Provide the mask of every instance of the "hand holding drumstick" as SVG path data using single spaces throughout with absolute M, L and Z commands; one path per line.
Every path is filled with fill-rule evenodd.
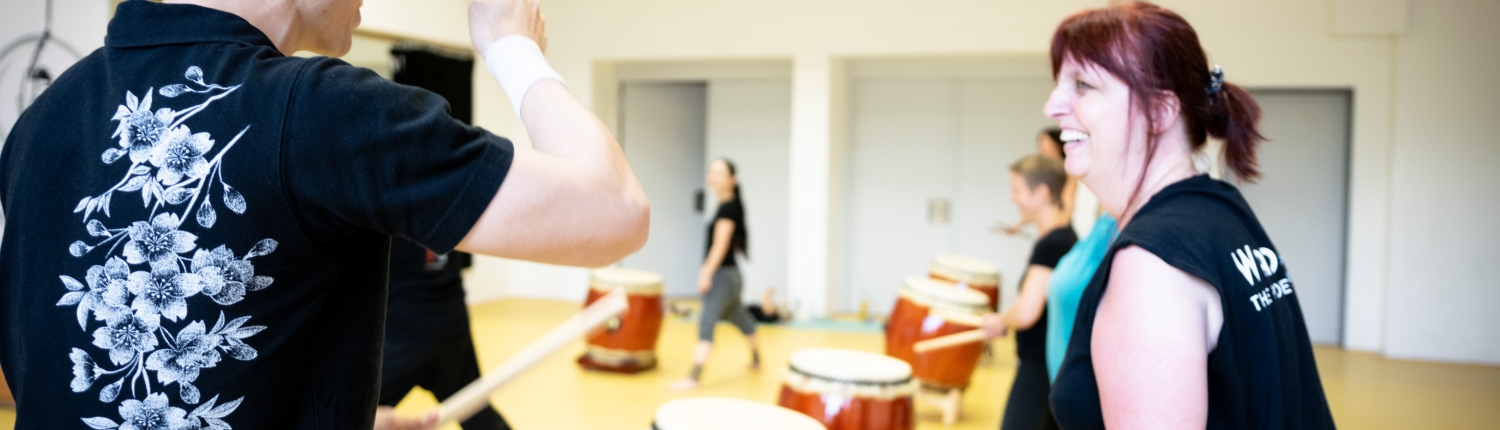
M 1005 337 L 1008 333 L 1008 328 L 1006 325 L 1002 314 L 996 313 L 989 313 L 984 315 L 980 328 L 984 333 L 986 341 L 1001 337 Z
M 914 352 L 921 353 L 946 348 L 987 341 L 1007 335 L 1007 329 L 1002 314 L 991 313 L 980 317 L 968 317 L 963 321 L 954 322 L 976 322 L 980 328 L 930 339 L 918 342 L 913 345 Z M 944 314 L 945 319 L 950 317 Z

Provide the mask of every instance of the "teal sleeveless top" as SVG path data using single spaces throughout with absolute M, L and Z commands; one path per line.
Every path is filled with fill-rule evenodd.
M 1106 212 L 1099 217 L 1090 233 L 1058 261 L 1048 284 L 1046 350 L 1046 358 L 1049 380 L 1055 380 L 1068 346 L 1081 297 L 1117 233 L 1117 221 Z

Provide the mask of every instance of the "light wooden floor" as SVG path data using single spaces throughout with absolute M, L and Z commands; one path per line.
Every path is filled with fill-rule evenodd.
M 736 329 L 721 323 L 715 353 L 704 373 L 704 388 L 694 393 L 672 393 L 665 386 L 688 372 L 695 333 L 693 322 L 669 318 L 664 326 L 659 349 L 662 361 L 659 370 L 630 377 L 580 371 L 572 361 L 582 349 L 582 343 L 548 360 L 492 398 L 509 421 L 518 429 L 608 429 L 639 430 L 647 427 L 656 407 L 667 400 L 689 396 L 727 396 L 774 403 L 780 381 L 779 373 L 791 351 L 810 347 L 836 347 L 880 352 L 883 341 L 878 333 L 832 332 L 761 326 L 765 371 L 748 371 L 748 349 Z M 1339 427 L 1349 429 L 1492 429 L 1500 427 L 1500 367 L 1492 367 L 1389 360 L 1373 354 L 1345 352 L 1331 347 L 1317 350 L 1320 371 Z M 473 321 L 479 356 L 485 367 L 493 366 L 580 309 L 579 303 L 529 300 L 504 300 L 473 307 Z M 980 367 L 965 401 L 966 413 L 953 430 L 997 428 L 1014 371 L 1013 344 L 1002 342 L 996 344 L 996 358 Z M 430 394 L 415 390 L 397 409 L 415 414 L 437 405 Z M 919 406 L 919 429 L 942 429 L 935 408 Z M 13 428 L 13 411 L 0 407 L 0 430 Z

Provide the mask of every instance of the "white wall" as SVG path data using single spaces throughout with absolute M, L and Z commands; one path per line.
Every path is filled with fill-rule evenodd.
M 111 2 L 107 0 L 54 0 L 53 9 L 52 38 L 74 49 L 79 56 L 86 56 L 103 45 L 108 19 L 112 15 Z M 3 0 L 3 11 L 0 15 L 0 50 L 25 36 L 38 34 L 44 29 L 46 0 Z M 17 104 L 17 89 L 33 50 L 34 42 L 11 51 L 0 63 L 0 123 L 0 140 L 4 137 L 20 113 Z M 49 43 L 44 50 L 39 62 L 55 78 L 77 59 L 59 44 Z
M 1500 364 L 1500 293 L 1500 278 L 1489 271 L 1496 266 L 1495 244 L 1500 243 L 1500 226 L 1495 220 L 1500 211 L 1500 135 L 1493 132 L 1496 115 L 1500 113 L 1500 84 L 1492 77 L 1500 75 L 1500 27 L 1493 22 L 1500 14 L 1500 2 L 1479 0 L 1413 1 L 1411 31 L 1397 43 L 1395 125 L 1396 141 L 1393 166 L 1392 217 L 1386 351 L 1390 356 Z
M 0 50 L 11 49 L 8 53 L 0 52 L 0 102 L 0 145 L 2 145 L 11 127 L 22 112 L 20 100 L 22 95 L 18 86 L 24 81 L 35 43 L 25 43 L 22 39 L 40 34 L 46 26 L 46 0 L 4 0 L 3 11 L 0 15 Z M 38 58 L 38 65 L 46 69 L 54 79 L 80 58 L 103 46 L 103 39 L 113 4 L 110 0 L 53 0 L 51 37 L 54 43 L 47 44 Z M 0 213 L 0 231 L 4 230 L 4 216 Z
M 1344 345 L 1355 349 L 1388 351 L 1395 355 L 1471 361 L 1500 362 L 1500 332 L 1493 313 L 1469 308 L 1495 302 L 1496 282 L 1480 276 L 1475 261 L 1490 261 L 1477 244 L 1495 242 L 1498 227 L 1485 216 L 1495 213 L 1494 191 L 1494 138 L 1476 117 L 1494 113 L 1500 84 L 1490 79 L 1497 56 L 1494 1 L 1414 0 L 1388 0 L 1378 2 L 1285 0 L 1246 2 L 1171 0 L 1160 3 L 1181 13 L 1196 27 L 1213 63 L 1223 65 L 1230 81 L 1254 87 L 1341 88 L 1354 91 Z M 838 209 L 830 193 L 838 165 L 832 153 L 840 148 L 841 57 L 871 55 L 1042 54 L 1057 23 L 1071 12 L 1106 3 L 1093 0 L 957 0 L 916 4 L 891 0 L 765 0 L 754 2 L 549 0 L 546 5 L 552 65 L 568 80 L 574 92 L 601 112 L 613 109 L 595 95 L 596 61 L 625 59 L 793 58 L 789 220 L 788 283 L 810 308 L 824 307 L 834 278 L 830 220 Z M 465 1 L 367 0 L 363 9 L 365 26 L 465 43 Z M 478 123 L 502 134 L 525 139 L 491 79 L 476 79 Z

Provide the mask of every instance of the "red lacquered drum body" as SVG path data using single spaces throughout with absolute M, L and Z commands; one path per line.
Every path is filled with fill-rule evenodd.
M 997 267 L 983 260 L 977 258 L 953 254 L 944 254 L 936 256 L 929 266 L 929 276 L 936 279 L 954 283 L 979 291 L 988 297 L 990 310 L 998 310 L 1000 293 L 999 289 L 1000 275 Z
M 14 404 L 14 400 L 2 373 L 0 373 L 0 404 Z
M 655 349 L 661 327 L 663 315 L 661 277 L 653 273 L 623 268 L 606 268 L 593 271 L 585 307 L 617 288 L 626 290 L 629 306 L 626 313 L 610 321 L 606 327 L 590 334 L 587 341 L 587 352 L 576 360 L 583 368 L 622 373 L 634 373 L 655 368 L 657 364 Z
M 786 372 L 778 403 L 782 407 L 801 412 L 819 421 L 830 430 L 909 430 L 914 428 L 914 409 L 912 396 L 917 388 L 910 376 L 910 367 L 903 362 L 882 355 L 856 351 L 829 349 L 808 349 L 795 353 Z
M 912 277 L 907 279 L 899 291 L 897 303 L 886 326 L 886 354 L 911 364 L 914 376 L 923 385 L 936 388 L 967 388 L 970 378 L 978 364 L 983 350 L 983 344 L 975 343 L 940 349 L 919 354 L 913 352 L 913 345 L 920 341 L 979 328 L 975 326 L 954 322 L 943 318 L 938 314 L 963 314 L 975 316 L 984 315 L 988 299 L 981 293 L 949 283 L 928 278 Z

